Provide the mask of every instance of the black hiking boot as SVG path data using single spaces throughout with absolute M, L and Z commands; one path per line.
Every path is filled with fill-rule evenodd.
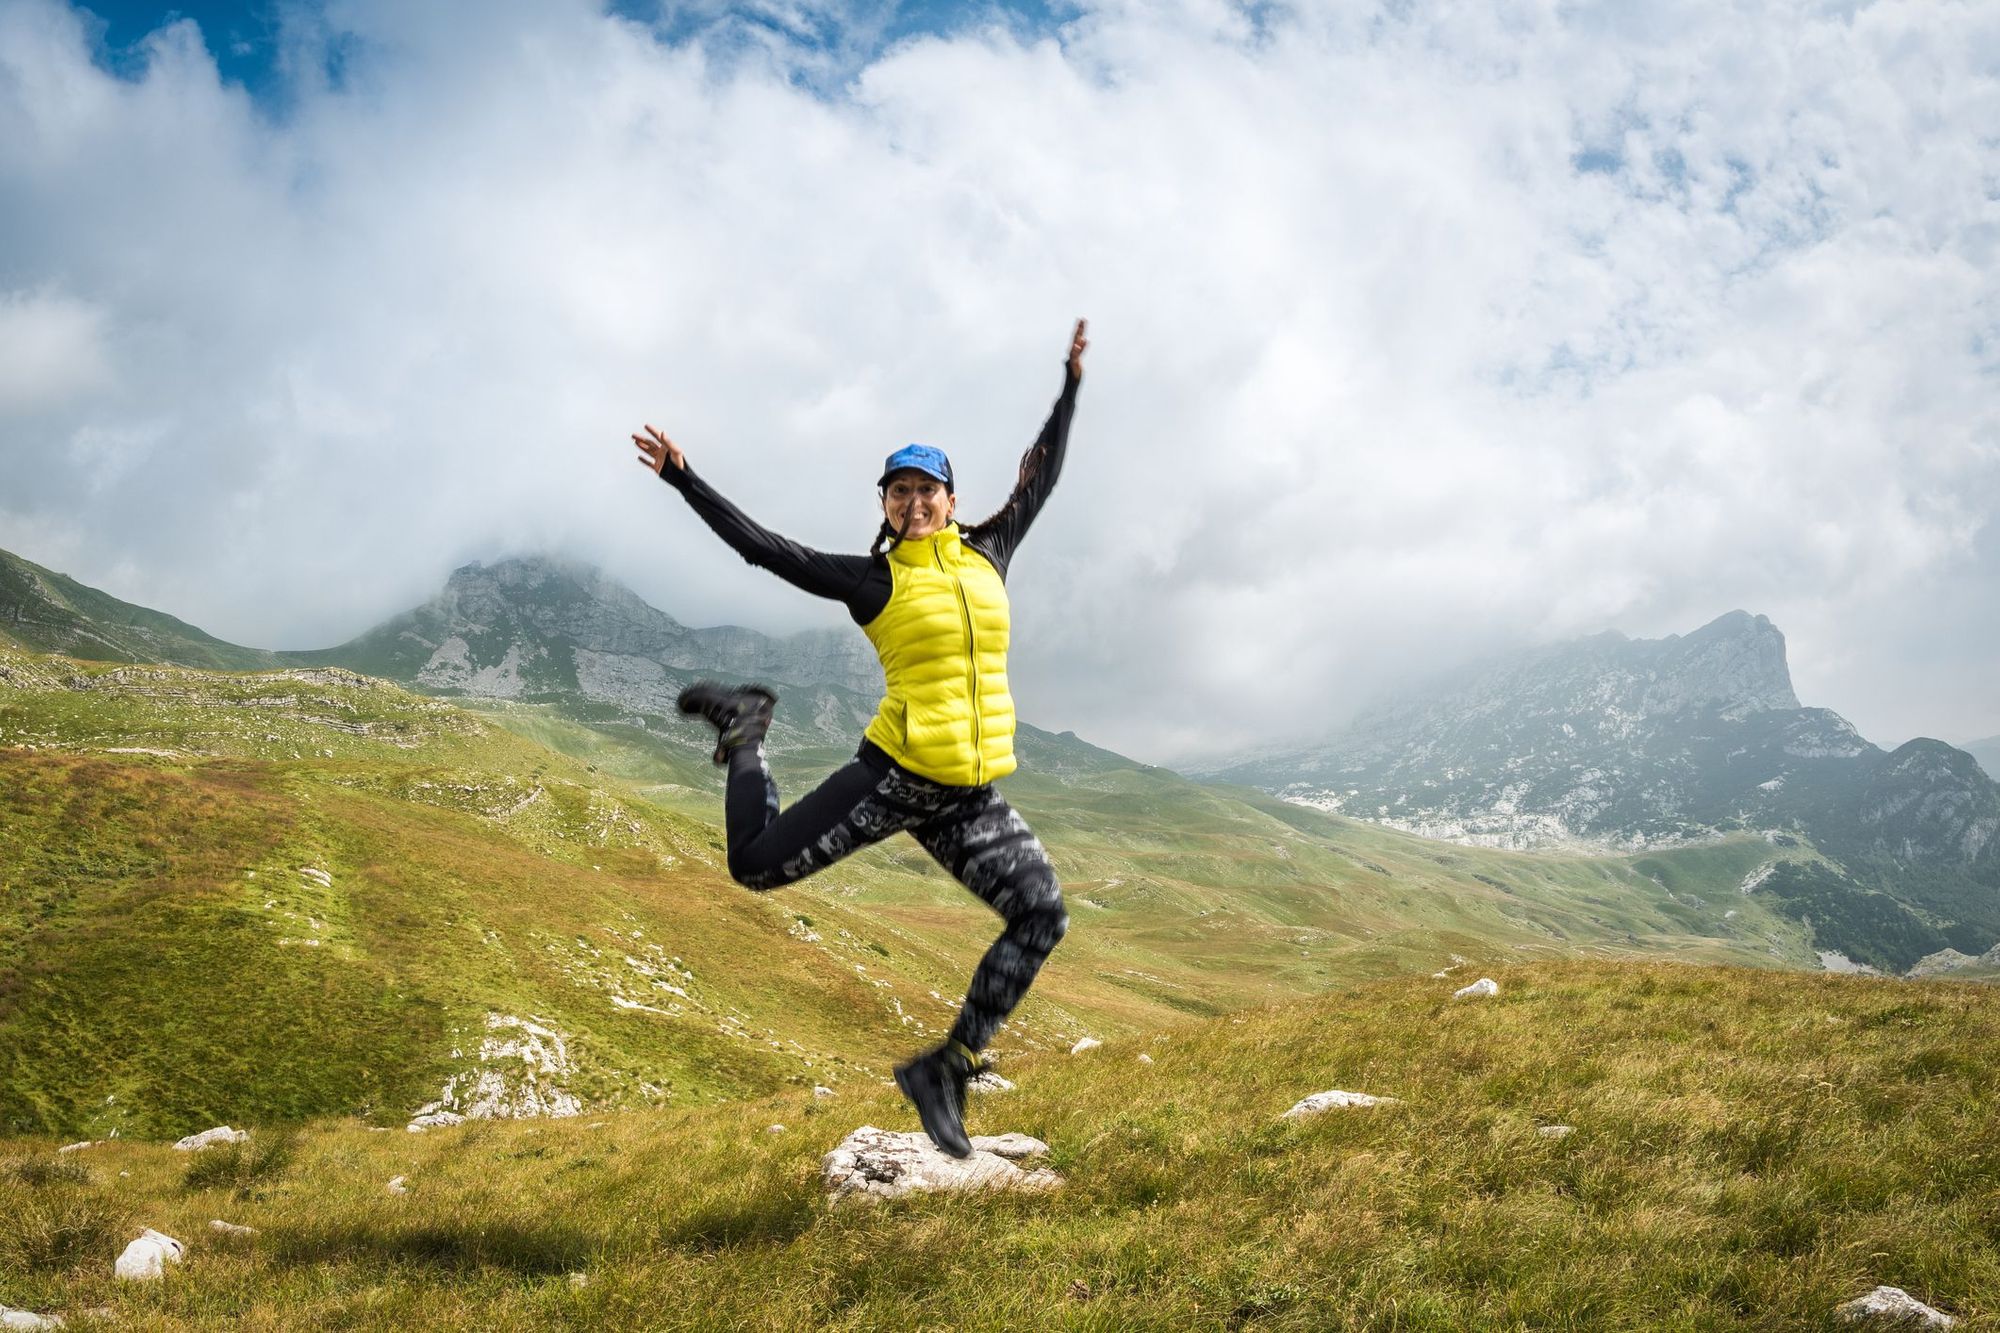
M 685 688 L 678 697 L 677 703 L 681 713 L 701 715 L 718 729 L 719 736 L 712 760 L 718 765 L 726 764 L 730 751 L 743 745 L 762 742 L 770 726 L 777 697 L 769 688 L 754 683 L 734 688 L 710 681 L 699 681 Z
M 924 1131 L 941 1152 L 963 1160 L 973 1153 L 963 1125 L 968 1082 L 979 1066 L 975 1055 L 959 1042 L 951 1041 L 895 1069 L 897 1085 L 917 1109 Z

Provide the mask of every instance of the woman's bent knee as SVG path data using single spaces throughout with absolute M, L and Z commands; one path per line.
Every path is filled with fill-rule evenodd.
M 1068 928 L 1069 918 L 1059 893 L 1049 901 L 1038 905 L 1023 916 L 1021 923 L 1021 933 L 1032 941 L 1044 954 L 1053 949 L 1064 937 Z
M 728 858 L 727 865 L 730 876 L 738 885 L 756 892 L 765 892 L 793 882 L 798 876 L 786 876 L 783 865 L 772 865 L 756 858 L 732 852 Z

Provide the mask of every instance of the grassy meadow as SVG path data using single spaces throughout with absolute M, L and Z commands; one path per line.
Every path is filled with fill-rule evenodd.
M 159 1144 L 109 1142 L 57 1158 L 42 1138 L 0 1141 L 0 1302 L 128 1328 L 1219 1328 L 1833 1328 L 1832 1307 L 1881 1283 L 1899 1286 L 1980 1328 L 2000 1327 L 2000 1107 L 1990 1075 L 2000 1036 L 2000 991 L 1987 987 L 1676 965 L 1564 961 L 1496 969 L 1497 999 L 1452 1001 L 1453 980 L 1408 977 L 1122 1036 L 1087 1054 L 1021 1053 L 1006 1062 L 1017 1091 L 974 1098 L 974 1132 L 1022 1131 L 1046 1139 L 1068 1184 L 1052 1196 L 935 1197 L 830 1208 L 817 1184 L 818 1158 L 858 1124 L 914 1127 L 891 1088 L 867 1080 L 820 1101 L 796 1089 L 720 1104 L 460 1126 L 416 1136 L 339 1119 L 257 1127 L 249 1144 L 192 1158 Z M 114 1283 L 110 1260 L 140 1225 L 189 1242 L 189 1260 L 156 1286 Z M 1277 1117 L 1298 1098 L 1332 1086 L 1401 1101 L 1286 1123 Z M 211 1234 L 210 1218 L 258 1228 L 249 1238 Z
M 342 671 L 229 674 L 0 654 L 0 1131 L 169 1139 L 228 1120 L 279 1123 L 341 1114 L 396 1128 L 450 1084 L 475 1079 L 493 1023 L 533 1023 L 563 1038 L 563 1066 L 544 1081 L 594 1109 L 684 1105 L 881 1078 L 897 1058 L 940 1037 L 996 922 L 909 840 L 894 840 L 791 890 L 755 896 L 730 883 L 721 866 L 718 777 L 687 738 L 584 725 L 532 707 L 470 711 Z M 1115 1037 L 1390 976 L 1549 956 L 1646 956 L 1777 965 L 1809 962 L 1802 931 L 1735 888 L 1774 852 L 1755 837 L 1630 860 L 1522 856 L 1451 847 L 1184 779 L 1047 736 L 1027 742 L 1051 748 L 1007 789 L 1048 843 L 1065 880 L 1073 929 L 1001 1040 L 1005 1052 L 1064 1050 L 1079 1036 Z M 839 754 L 779 754 L 786 789 L 796 794 Z

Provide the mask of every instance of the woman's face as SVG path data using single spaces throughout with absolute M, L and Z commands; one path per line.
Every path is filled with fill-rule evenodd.
M 907 540 L 925 538 L 942 530 L 951 521 L 956 499 L 937 478 L 914 470 L 903 470 L 892 475 L 884 488 L 882 498 L 884 517 L 894 531 L 901 532 Z

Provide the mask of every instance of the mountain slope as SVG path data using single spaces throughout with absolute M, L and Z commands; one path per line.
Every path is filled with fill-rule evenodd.
M 1503 846 L 1595 846 L 1634 849 L 1749 830 L 1804 839 L 1836 862 L 1815 910 L 1830 950 L 1834 934 L 1900 970 L 1946 944 L 1976 955 L 2000 939 L 2000 790 L 1966 754 L 1936 741 L 1917 740 L 1885 754 L 1830 710 L 1799 706 L 1790 682 L 1782 635 L 1767 619 L 1733 611 L 1688 636 L 1643 642 L 1607 634 L 1477 665 L 1365 711 L 1348 731 L 1322 747 L 1265 755 L 1216 770 L 1214 777 L 1249 783 L 1303 803 L 1454 841 Z M 1828 916 L 1850 910 L 1854 919 L 1838 924 Z
M 280 664 L 278 655 L 224 642 L 169 615 L 124 602 L 5 551 L 0 551 L 0 639 L 31 651 L 60 653 L 75 657 L 118 662 L 158 662 L 226 670 L 266 669 Z

